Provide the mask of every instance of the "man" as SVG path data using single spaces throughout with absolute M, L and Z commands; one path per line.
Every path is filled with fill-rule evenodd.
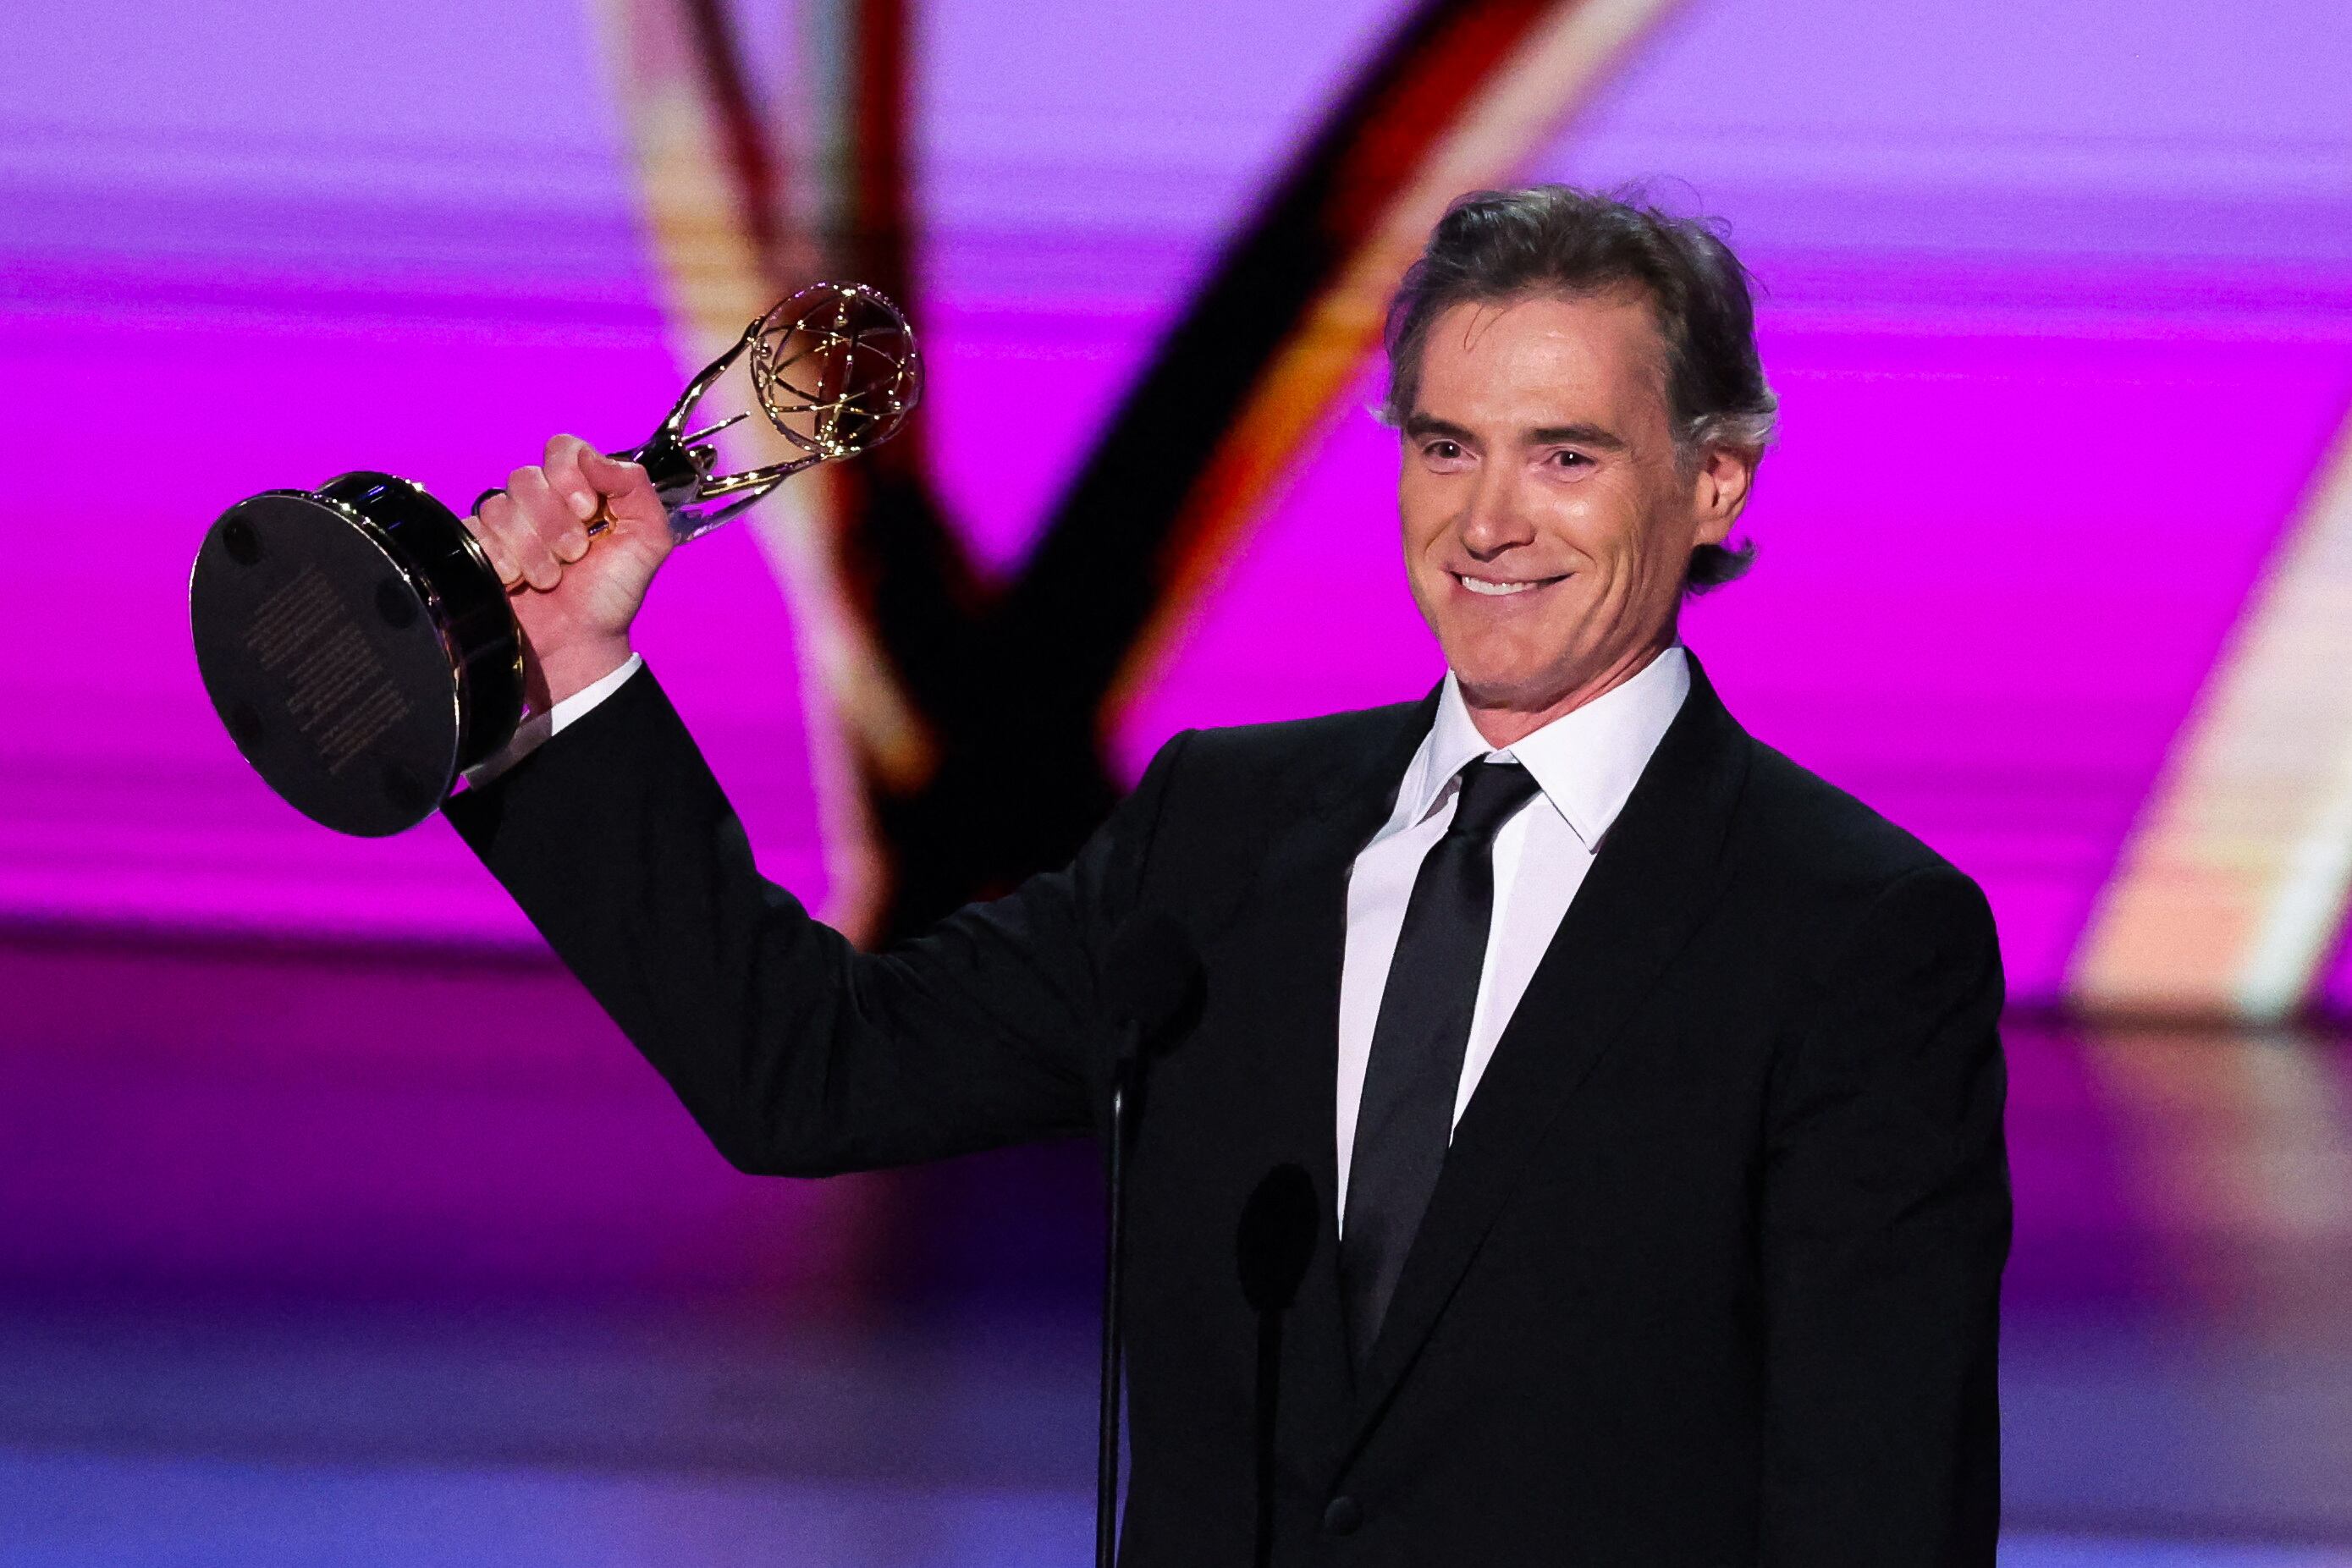
M 747 1171 L 824 1175 L 1091 1129 L 1104 1113 L 1103 959 L 1114 931 L 1139 910 L 1179 922 L 1202 960 L 1201 996 L 1153 1075 L 1131 1174 L 1129 1563 L 1990 1565 L 1998 1521 L 1995 1312 L 2009 1235 L 1995 932 L 1977 887 L 1915 840 L 1745 735 L 1675 633 L 1680 598 L 1745 567 L 1728 547 L 1773 416 L 1739 264 L 1705 228 L 1609 199 L 1550 186 L 1465 198 L 1439 225 L 1391 314 L 1404 565 L 1451 673 L 1417 704 L 1175 738 L 1076 861 L 887 954 L 861 955 L 756 873 L 740 825 L 626 633 L 668 539 L 644 476 L 561 436 L 477 522 L 516 599 L 559 733 L 450 804 L 452 821 L 732 1161 Z M 582 524 L 603 494 L 622 522 L 591 549 Z

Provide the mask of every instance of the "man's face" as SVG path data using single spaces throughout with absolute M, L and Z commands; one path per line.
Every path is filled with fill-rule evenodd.
M 1747 495 L 1753 455 L 1709 451 L 1691 469 L 1678 465 L 1664 394 L 1664 346 L 1646 300 L 1633 294 L 1458 305 L 1436 318 L 1426 339 L 1416 397 L 1404 424 L 1399 500 L 1411 589 L 1484 729 L 1527 731 L 1628 678 L 1670 637 L 1692 549 L 1725 539 Z

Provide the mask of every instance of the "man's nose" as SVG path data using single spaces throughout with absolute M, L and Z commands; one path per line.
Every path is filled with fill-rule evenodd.
M 1483 475 L 1459 521 L 1459 534 L 1465 549 L 1481 559 L 1489 559 L 1508 549 L 1531 542 L 1535 533 L 1523 509 L 1517 503 L 1515 488 L 1497 475 Z

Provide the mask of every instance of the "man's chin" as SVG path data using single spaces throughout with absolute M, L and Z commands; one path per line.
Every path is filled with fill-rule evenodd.
M 1471 660 L 1466 667 L 1459 663 L 1450 664 L 1465 700 L 1473 709 L 1538 714 L 1558 701 L 1573 687 L 1549 672 L 1534 675 L 1524 670 L 1497 669 Z
M 1580 673 L 1570 649 L 1573 641 L 1566 629 L 1533 625 L 1500 626 L 1472 616 L 1454 619 L 1439 640 L 1448 665 L 1465 692 L 1512 703 L 1540 698 L 1549 691 L 1556 691 Z

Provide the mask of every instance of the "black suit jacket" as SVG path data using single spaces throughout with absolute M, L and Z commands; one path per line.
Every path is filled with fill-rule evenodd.
M 1349 866 L 1389 810 L 1433 702 L 1177 737 L 1075 862 L 887 952 L 864 956 L 757 873 L 741 827 L 657 685 L 644 673 L 501 780 L 449 805 L 458 829 L 734 1164 L 750 1172 L 820 1176 L 1095 1129 L 1106 1101 L 1098 963 L 1122 918 L 1147 906 L 1181 921 L 1202 956 L 1203 988 L 1180 1040 L 1154 1063 L 1131 1173 L 1130 1468 L 1123 1561 L 1132 1568 L 1232 1564 L 1990 1565 L 1997 1524 L 1996 1298 L 2009 1239 L 1996 936 L 1979 890 L 1913 838 L 1744 734 L 1694 663 L 1692 691 L 1607 838 L 1465 1113 L 1378 1341 L 1360 1375 L 1344 1350 L 1333 1217 L 1337 1009 Z

